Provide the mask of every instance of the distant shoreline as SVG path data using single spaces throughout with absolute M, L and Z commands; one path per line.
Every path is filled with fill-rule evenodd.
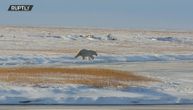
M 183 32 L 181 33 L 186 32 L 193 32 L 193 29 L 169 29 L 153 28 L 149 28 L 145 29 L 141 28 L 117 28 L 111 27 L 113 28 L 107 27 L 89 27 L 81 26 L 83 27 L 78 26 L 74 27 L 76 26 L 69 27 L 71 26 L 68 27 L 67 25 L 67 27 L 63 26 L 34 26 L 30 25 L 32 26 L 28 25 L 1 25 L 0 23 L 0 27 L 5 27 L 20 28 L 40 28 L 55 29 L 76 29 L 91 30 L 107 30 L 107 31 L 109 30 L 114 31 L 112 30 L 119 31 L 131 31 L 135 32 L 140 31 L 149 32 L 147 31 L 152 32 Z

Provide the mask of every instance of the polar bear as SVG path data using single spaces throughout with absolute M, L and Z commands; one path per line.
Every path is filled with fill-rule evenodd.
M 75 57 L 76 58 L 80 56 L 81 56 L 83 60 L 84 60 L 87 56 L 89 60 L 94 60 L 94 55 L 97 56 L 97 52 L 92 50 L 82 49 L 82 51 L 81 49 Z

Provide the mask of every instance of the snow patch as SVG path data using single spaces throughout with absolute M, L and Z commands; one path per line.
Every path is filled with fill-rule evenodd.
M 42 88 L 42 87 L 21 86 L 17 86 L 4 84 L 0 84 L 0 92 L 1 94 L 0 99 L 0 103 L 3 104 L 174 104 L 178 102 L 179 103 L 193 103 L 193 99 L 180 99 L 176 97 L 160 92 L 152 88 L 138 87 L 131 87 L 123 89 L 101 88 L 94 88 L 86 86 L 79 85 L 75 85 L 57 86 L 50 86 Z
M 65 55 L 63 56 L 49 56 L 35 55 L 31 56 L 23 55 L 5 56 L 0 56 L 0 66 L 8 66 L 27 65 L 34 65 L 55 64 L 93 64 L 104 63 L 108 63 L 127 62 L 139 62 L 158 61 L 193 61 L 193 55 L 191 54 L 189 55 L 130 55 L 126 56 L 114 55 L 102 55 L 95 58 L 95 60 L 91 61 L 79 59 L 75 59 L 74 56 Z

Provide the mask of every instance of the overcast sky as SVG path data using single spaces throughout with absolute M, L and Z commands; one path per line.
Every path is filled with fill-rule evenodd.
M 66 27 L 93 27 L 114 28 L 132 28 L 136 29 L 140 28 L 145 29 L 189 29 L 193 30 L 193 0 L 0 0 L 0 25 L 17 25 L 40 26 L 55 26 L 55 27 L 59 26 Z M 32 12 L 8 12 L 7 10 L 10 4 L 30 4 L 34 5 Z

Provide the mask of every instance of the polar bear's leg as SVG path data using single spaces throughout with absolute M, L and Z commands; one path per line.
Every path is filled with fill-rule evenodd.
M 82 56 L 82 60 L 85 60 L 85 56 Z
M 93 60 L 94 60 L 94 57 L 92 56 L 89 57 Z

